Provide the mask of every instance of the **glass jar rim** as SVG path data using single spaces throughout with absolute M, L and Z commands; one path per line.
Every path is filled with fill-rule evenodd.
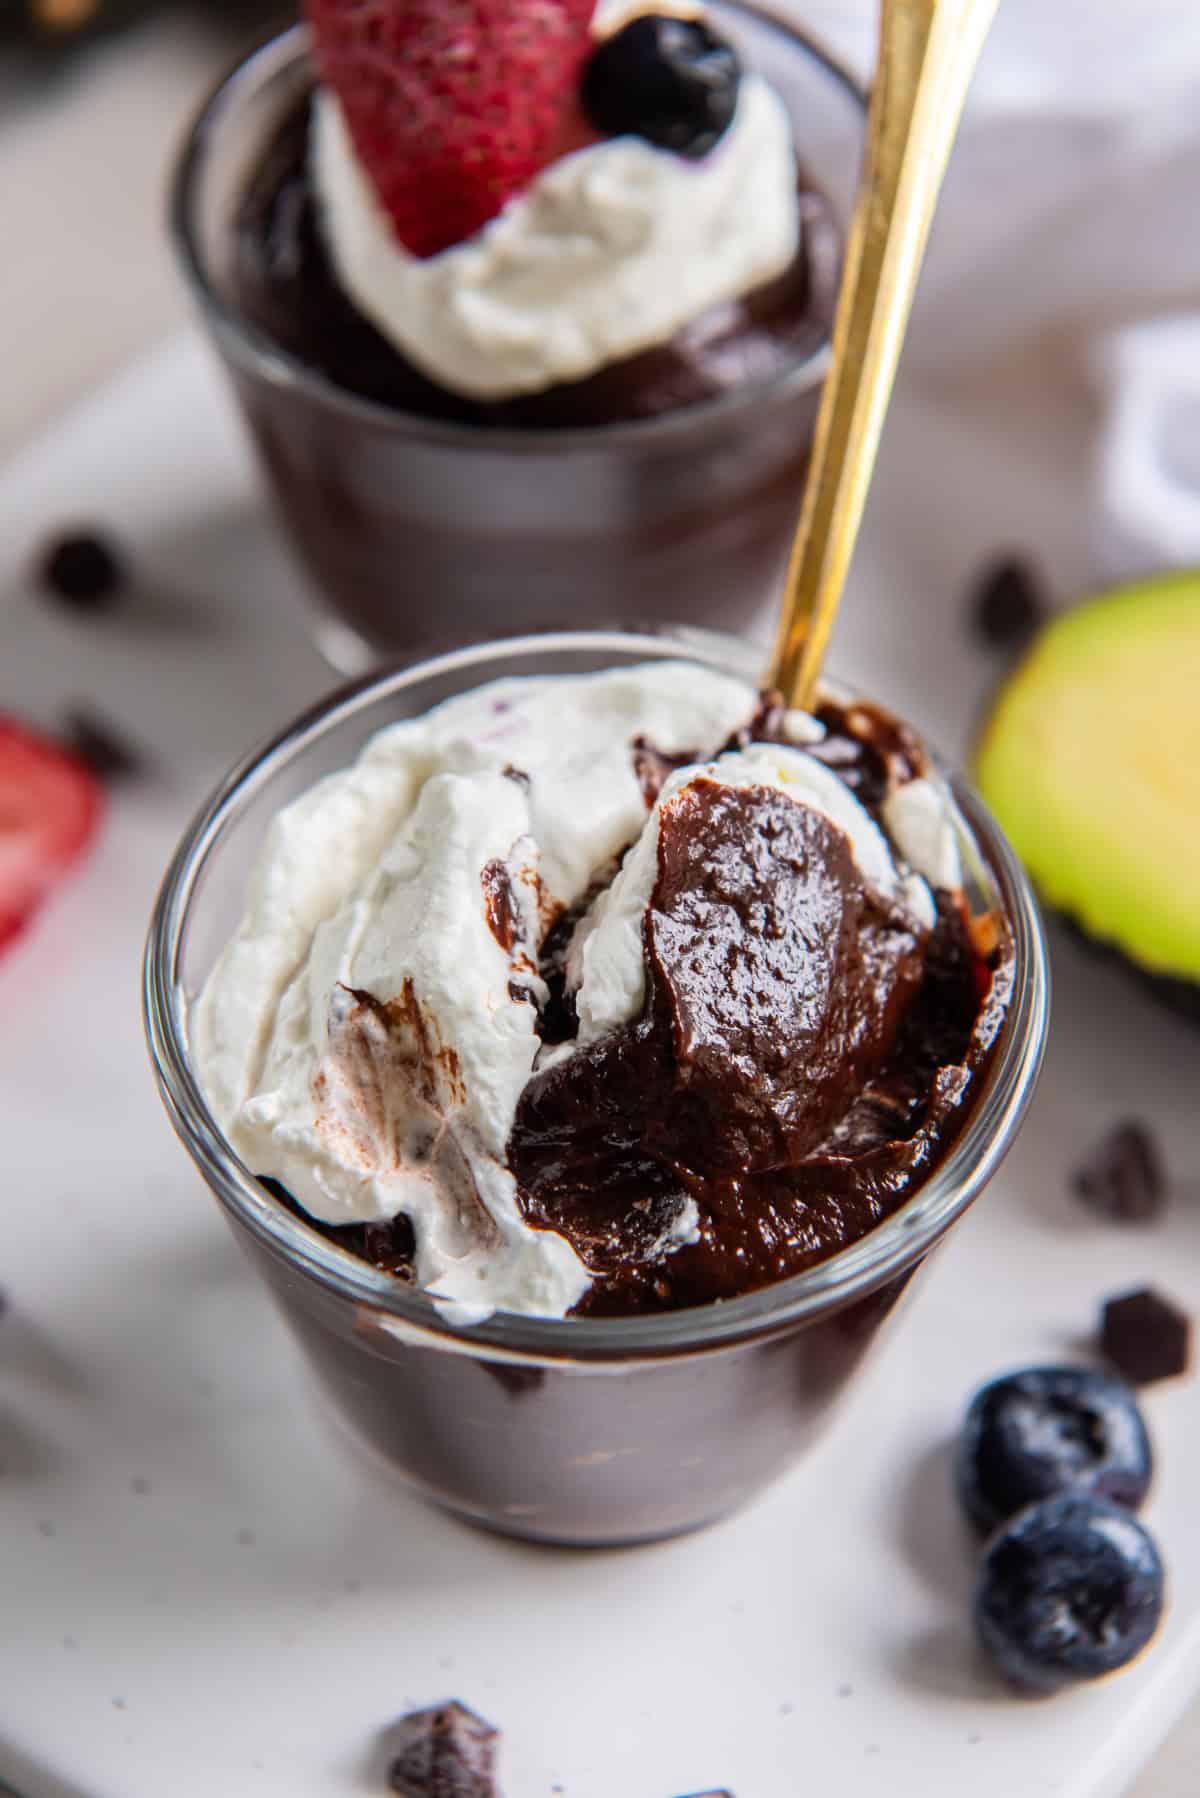
M 681 657 L 744 671 L 746 644 L 715 632 L 658 631 L 568 631 L 516 637 L 466 648 L 366 677 L 336 690 L 241 760 L 200 809 L 179 843 L 155 903 L 145 954 L 143 994 L 147 1039 L 159 1089 L 176 1131 L 221 1203 L 264 1246 L 317 1283 L 364 1308 L 378 1327 L 395 1336 L 499 1360 L 617 1363 L 697 1352 L 779 1331 L 862 1298 L 912 1268 L 974 1199 L 1006 1154 L 1031 1099 L 1044 1048 L 1049 1008 L 1049 968 L 1037 904 L 1016 856 L 982 802 L 963 779 L 949 777 L 955 800 L 1003 901 L 1014 939 L 1013 997 L 971 1114 L 933 1171 L 908 1200 L 850 1247 L 794 1276 L 734 1299 L 679 1311 L 614 1319 L 550 1318 L 498 1311 L 476 1325 L 450 1322 L 429 1297 L 339 1247 L 270 1197 L 224 1139 L 192 1069 L 179 952 L 199 878 L 243 806 L 288 763 L 329 730 L 425 681 L 480 670 L 480 680 L 504 673 L 504 660 L 550 652 Z
M 209 145 L 226 112 L 277 70 L 308 56 L 309 26 L 300 22 L 268 39 L 239 60 L 205 97 L 184 139 L 170 179 L 168 210 L 170 234 L 188 285 L 217 340 L 235 365 L 244 366 L 271 385 L 296 389 L 332 410 L 424 444 L 508 455 L 606 451 L 618 445 L 671 449 L 683 434 L 738 418 L 770 398 L 784 404 L 820 385 L 832 354 L 829 337 L 780 375 L 746 382 L 727 392 L 649 418 L 578 427 L 496 428 L 431 419 L 352 393 L 285 348 L 223 295 L 210 275 L 197 221 Z M 813 59 L 860 112 L 865 126 L 867 95 L 861 82 L 836 55 L 803 28 L 784 19 L 758 0 L 722 0 L 723 4 L 780 33 Z

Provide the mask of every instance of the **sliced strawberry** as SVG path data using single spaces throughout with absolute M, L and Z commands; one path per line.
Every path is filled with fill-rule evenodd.
M 79 759 L 12 720 L 0 715 L 0 948 L 17 935 L 38 905 L 86 846 L 98 823 L 104 805 L 98 781 Z
M 589 25 L 596 0 L 306 0 L 319 76 L 340 102 L 357 155 L 369 174 L 400 241 L 415 254 L 427 257 L 475 233 L 552 158 L 576 101 L 581 69 L 592 47 Z

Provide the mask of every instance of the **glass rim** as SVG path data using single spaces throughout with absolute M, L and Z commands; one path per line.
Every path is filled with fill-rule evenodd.
M 595 649 L 610 654 L 678 655 L 729 667 L 731 644 L 744 654 L 745 644 L 717 633 L 682 633 L 666 628 L 660 631 L 568 631 L 521 636 L 466 648 L 370 675 L 335 690 L 242 759 L 203 804 L 180 840 L 156 900 L 144 956 L 143 995 L 146 1036 L 159 1090 L 174 1128 L 222 1205 L 263 1245 L 318 1284 L 365 1309 L 383 1332 L 445 1349 L 524 1361 L 621 1363 L 691 1353 L 769 1335 L 868 1295 L 914 1266 L 976 1197 L 1005 1156 L 1029 1105 L 1044 1052 L 1049 1003 L 1049 967 L 1040 917 L 1028 880 L 997 824 L 965 779 L 950 776 L 951 789 L 980 855 L 996 883 L 1014 936 L 1014 993 L 984 1080 L 965 1124 L 931 1174 L 907 1201 L 854 1244 L 796 1275 L 731 1300 L 666 1313 L 610 1319 L 541 1317 L 497 1311 L 482 1323 L 460 1325 L 447 1321 L 430 1297 L 341 1248 L 271 1198 L 225 1140 L 193 1072 L 187 1037 L 187 1002 L 179 976 L 179 949 L 199 876 L 243 805 L 325 731 L 424 680 L 489 664 L 487 679 L 503 673 L 502 661 L 541 651 Z
M 185 135 L 169 181 L 168 229 L 189 289 L 219 343 L 234 363 L 245 367 L 272 386 L 297 389 L 325 407 L 423 443 L 507 454 L 597 450 L 624 443 L 670 446 L 678 436 L 712 422 L 722 423 L 762 404 L 767 396 L 784 403 L 817 386 L 826 375 L 831 355 L 831 336 L 780 375 L 744 383 L 730 391 L 646 418 L 593 426 L 497 428 L 432 419 L 350 392 L 281 345 L 220 292 L 211 278 L 196 222 L 210 139 L 219 128 L 225 112 L 258 86 L 263 72 L 308 55 L 308 25 L 299 22 L 268 38 L 242 57 L 208 92 Z M 860 112 L 865 132 L 868 92 L 846 64 L 815 36 L 780 16 L 760 0 L 720 0 L 723 4 L 779 32 L 813 59 Z

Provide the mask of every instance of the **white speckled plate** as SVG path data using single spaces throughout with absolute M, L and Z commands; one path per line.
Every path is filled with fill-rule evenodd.
M 626 1553 L 537 1552 L 473 1533 L 395 1492 L 345 1451 L 310 1404 L 294 1355 L 157 1107 L 140 1039 L 138 968 L 145 919 L 164 860 L 188 812 L 225 763 L 327 683 L 290 594 L 294 578 L 270 531 L 218 376 L 190 337 L 161 352 L 96 397 L 0 478 L 0 702 L 51 722 L 64 701 L 88 696 L 154 750 L 157 777 L 118 796 L 100 850 L 26 943 L 0 964 L 0 1138 L 3 1142 L 0 1355 L 0 1774 L 25 1798 L 303 1798 L 379 1790 L 380 1731 L 406 1706 L 458 1694 L 505 1728 L 505 1788 L 513 1798 L 663 1798 L 725 1784 L 741 1798 L 921 1792 L 928 1798 L 1102 1798 L 1121 1793 L 1200 1683 L 1200 1445 L 1194 1388 L 1182 1382 L 1148 1397 L 1162 1468 L 1149 1513 L 1172 1567 L 1172 1614 L 1140 1667 L 1100 1690 L 1032 1706 L 1008 1699 L 976 1660 L 965 1623 L 970 1559 L 947 1489 L 946 1446 L 969 1388 L 1012 1363 L 1077 1351 L 1102 1293 L 1149 1279 L 1200 1305 L 1200 1130 L 1195 1103 L 1196 1039 L 1070 945 L 1055 941 L 1056 1016 L 1047 1074 L 1029 1126 L 1000 1178 L 936 1263 L 892 1344 L 819 1454 L 748 1514 L 700 1537 Z M 1079 556 L 1069 419 L 1048 412 L 1041 432 L 1015 404 L 984 443 L 949 409 L 902 398 L 890 434 L 837 665 L 925 723 L 944 746 L 961 745 L 990 669 L 961 631 L 961 578 L 994 540 L 1014 535 L 1052 549 L 1061 568 Z M 1167 1223 L 1125 1233 L 1093 1224 L 1066 1194 L 1066 1173 L 1080 1146 L 1118 1114 L 1145 1113 L 1162 1135 L 1177 1187 Z M 134 552 L 145 592 L 126 615 L 85 625 L 40 609 L 22 579 L 34 545 L 65 517 L 104 520 Z

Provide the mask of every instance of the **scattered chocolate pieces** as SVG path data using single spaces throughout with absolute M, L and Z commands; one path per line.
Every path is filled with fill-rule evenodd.
M 71 749 L 99 778 L 110 781 L 131 778 L 146 770 L 146 757 L 115 726 L 90 709 L 77 705 L 65 713 L 62 735 L 65 746 Z
M 389 1769 L 390 1788 L 404 1798 L 500 1798 L 495 1781 L 495 1761 L 500 1732 L 456 1700 L 443 1705 L 412 1713 L 400 1720 L 393 1735 L 399 1750 Z
M 993 563 L 983 574 L 973 592 L 971 603 L 971 616 L 975 633 L 991 647 L 1010 650 L 1022 647 L 1034 633 L 1046 612 L 1041 586 L 1028 562 L 1018 557 L 1008 557 Z
M 1189 1368 L 1191 1343 L 1191 1319 L 1184 1311 L 1152 1289 L 1144 1288 L 1108 1299 L 1102 1309 L 1100 1347 L 1107 1358 L 1131 1384 L 1145 1385 L 1180 1375 Z
M 1159 1217 L 1166 1206 L 1167 1188 L 1160 1152 L 1148 1130 L 1137 1121 L 1126 1121 L 1109 1130 L 1091 1149 L 1072 1175 L 1072 1189 L 1082 1202 L 1098 1216 L 1117 1222 L 1144 1223 Z
M 116 602 L 125 583 L 124 571 L 117 553 L 105 539 L 92 531 L 80 531 L 62 535 L 46 547 L 39 562 L 38 578 L 45 591 L 69 609 L 83 612 L 108 610 Z

